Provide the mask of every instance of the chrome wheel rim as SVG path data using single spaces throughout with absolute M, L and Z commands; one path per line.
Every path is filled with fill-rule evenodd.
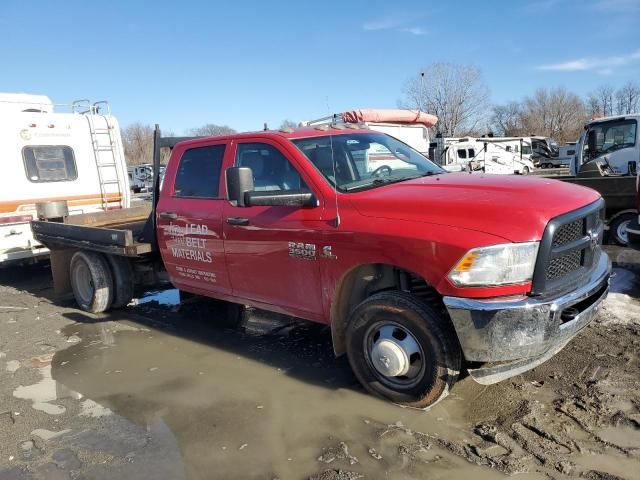
M 88 266 L 85 262 L 79 262 L 76 267 L 75 275 L 76 277 L 76 289 L 81 301 L 84 303 L 91 303 L 94 293 L 94 286 L 90 270 Z
M 392 388 L 410 388 L 418 384 L 425 374 L 426 360 L 423 349 L 411 332 L 400 324 L 393 322 L 386 321 L 384 322 L 377 322 L 370 326 L 364 337 L 364 350 L 368 365 L 382 383 Z
M 616 232 L 618 237 L 623 243 L 628 244 L 628 234 L 627 229 L 631 221 L 632 220 L 627 220 L 620 223 L 617 228 L 617 232 Z

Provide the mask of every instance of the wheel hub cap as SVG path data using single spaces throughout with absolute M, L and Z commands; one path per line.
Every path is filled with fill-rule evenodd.
M 393 377 L 406 375 L 410 365 L 408 353 L 396 342 L 391 339 L 382 339 L 373 346 L 371 353 L 371 360 L 377 371 L 383 375 Z

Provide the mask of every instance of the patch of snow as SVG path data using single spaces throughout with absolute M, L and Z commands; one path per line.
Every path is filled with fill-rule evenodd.
M 99 418 L 107 416 L 112 415 L 113 412 L 108 408 L 103 406 L 92 400 L 87 399 L 80 403 L 81 411 L 79 414 L 79 416 L 94 418 Z
M 71 432 L 71 429 L 67 429 L 58 431 L 52 431 L 45 429 L 36 429 L 31 432 L 31 435 L 37 436 L 43 440 L 47 441 L 56 438 L 65 434 Z
M 603 324 L 620 324 L 624 325 L 635 324 L 640 324 L 640 300 L 623 293 L 614 293 L 609 294 L 602 307 L 600 318 Z

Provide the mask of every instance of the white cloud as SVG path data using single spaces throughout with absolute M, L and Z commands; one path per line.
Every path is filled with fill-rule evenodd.
M 536 67 L 538 70 L 557 71 L 587 71 L 594 70 L 603 74 L 609 74 L 613 73 L 613 67 L 619 67 L 640 60 L 640 49 L 629 54 L 604 57 L 588 57 L 570 60 L 564 62 L 540 65 Z
M 362 29 L 366 31 L 371 31 L 394 30 L 419 36 L 427 34 L 427 32 L 424 28 L 417 26 L 410 26 L 409 24 L 416 19 L 416 15 L 400 14 L 396 14 L 381 18 L 369 20 L 362 25 Z
M 402 31 L 409 33 L 413 35 L 421 36 L 427 34 L 426 30 L 420 27 L 409 27 L 407 28 L 403 28 Z

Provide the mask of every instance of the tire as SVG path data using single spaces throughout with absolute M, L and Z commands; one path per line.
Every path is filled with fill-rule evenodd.
M 625 246 L 629 245 L 628 233 L 626 231 L 627 226 L 635 219 L 637 215 L 633 213 L 629 212 L 621 215 L 615 218 L 609 225 L 609 238 L 613 240 L 617 245 Z
M 80 308 L 91 313 L 99 313 L 108 310 L 111 306 L 114 295 L 113 278 L 106 258 L 101 254 L 89 251 L 81 251 L 75 253 L 72 258 L 70 264 L 70 277 L 72 289 L 77 303 Z
M 113 280 L 114 287 L 113 300 L 111 308 L 119 308 L 124 307 L 129 304 L 134 294 L 134 281 L 133 270 L 130 262 L 127 258 L 115 255 L 106 255 L 108 261 Z
M 414 296 L 404 292 L 392 291 L 373 295 L 357 306 L 351 313 L 346 331 L 347 353 L 350 364 L 357 378 L 368 392 L 404 406 L 423 409 L 433 405 L 445 397 L 457 379 L 461 366 L 461 352 L 456 335 L 443 308 L 434 302 L 426 303 Z M 386 345 L 402 342 L 405 361 L 398 362 L 394 353 L 398 348 L 384 349 L 382 340 L 387 340 Z M 399 365 L 409 369 L 405 375 L 401 372 L 390 375 L 381 372 L 379 368 L 393 368 Z
M 522 171 L 522 175 L 528 175 L 530 172 L 530 170 L 528 166 L 524 166 L 523 170 Z

